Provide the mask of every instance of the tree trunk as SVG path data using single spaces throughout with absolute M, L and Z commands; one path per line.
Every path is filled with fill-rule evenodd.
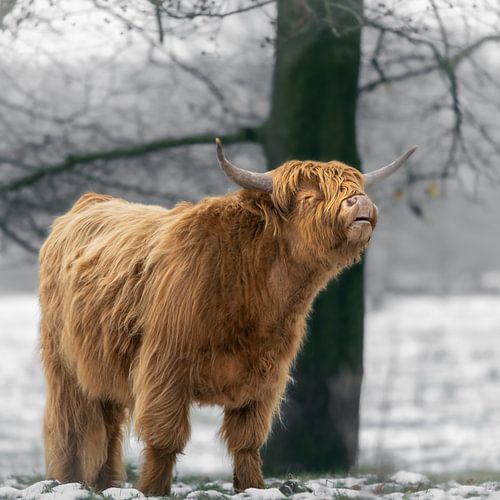
M 271 114 L 262 131 L 262 141 L 271 168 L 290 158 L 342 161 L 352 166 L 359 166 L 355 122 L 360 54 L 362 0 L 278 0 L 278 23 Z M 295 382 L 290 388 L 283 409 L 283 425 L 277 422 L 272 436 L 264 451 L 264 466 L 267 472 L 275 474 L 298 471 L 327 471 L 346 470 L 354 464 L 358 447 L 359 401 L 362 375 L 364 298 L 363 293 L 363 267 L 359 265 L 345 272 L 324 291 L 315 302 L 307 339 L 294 373 Z

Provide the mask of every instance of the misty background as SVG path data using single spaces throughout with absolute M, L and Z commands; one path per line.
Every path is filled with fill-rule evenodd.
M 366 0 L 356 120 L 357 143 L 365 172 L 386 164 L 415 143 L 419 148 L 406 169 L 370 195 L 379 207 L 379 222 L 367 254 L 365 272 L 365 376 L 362 389 L 359 465 L 368 467 L 407 468 L 424 471 L 500 469 L 500 398 L 500 224 L 497 218 L 500 183 L 500 91 L 500 8 L 495 1 L 459 2 L 417 0 L 378 2 Z M 4 404 L 0 414 L 0 474 L 42 471 L 41 417 L 43 410 L 43 381 L 37 358 L 37 251 L 54 217 L 66 211 L 82 192 L 98 191 L 171 208 L 179 200 L 193 201 L 234 189 L 217 167 L 213 136 L 243 133 L 263 122 L 270 112 L 275 50 L 276 2 L 186 2 L 175 10 L 175 2 L 163 2 L 162 16 L 158 16 L 158 2 L 6 0 L 0 6 L 0 350 L 0 378 Z M 179 470 L 186 473 L 217 473 L 229 471 L 214 440 L 217 410 L 197 413 L 192 446 Z M 265 151 L 254 141 L 234 140 L 224 148 L 232 162 L 259 172 L 268 168 Z M 442 63 L 425 52 L 431 46 L 448 59 Z M 139 447 L 132 438 L 128 456 L 137 462 Z

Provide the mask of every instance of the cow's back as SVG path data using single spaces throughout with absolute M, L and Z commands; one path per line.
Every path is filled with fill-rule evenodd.
M 135 204 L 107 196 L 90 193 L 81 197 L 68 213 L 55 220 L 51 233 L 40 251 L 40 297 L 42 313 L 41 332 L 42 356 L 45 365 L 55 359 L 61 362 L 89 395 L 131 404 L 130 373 L 142 341 L 142 325 L 139 316 L 146 278 L 144 271 L 144 256 L 149 254 L 160 228 L 165 228 L 186 208 L 187 204 L 168 211 L 160 207 Z

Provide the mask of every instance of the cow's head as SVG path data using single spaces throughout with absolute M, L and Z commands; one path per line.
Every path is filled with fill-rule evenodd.
M 257 173 L 244 170 L 232 164 L 225 158 L 220 140 L 217 139 L 217 153 L 220 166 L 231 179 L 242 187 L 265 192 L 269 194 L 277 211 L 287 223 L 291 240 L 298 251 L 310 252 L 327 257 L 338 250 L 359 255 L 367 246 L 377 221 L 377 209 L 364 190 L 380 182 L 401 167 L 416 149 L 415 147 L 390 164 L 375 171 L 364 175 L 357 170 L 337 161 L 320 162 L 291 160 L 268 173 Z

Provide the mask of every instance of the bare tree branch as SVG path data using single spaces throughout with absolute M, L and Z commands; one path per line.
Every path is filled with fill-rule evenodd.
M 25 175 L 8 182 L 0 184 L 0 193 L 14 192 L 26 187 L 34 185 L 42 179 L 69 171 L 81 165 L 91 164 L 99 160 L 106 161 L 111 161 L 119 159 L 128 158 L 141 157 L 153 152 L 185 146 L 200 144 L 209 144 L 213 143 L 217 134 L 208 133 L 188 137 L 161 139 L 129 147 L 123 147 L 105 151 L 101 151 L 90 153 L 74 154 L 67 156 L 65 160 L 59 163 L 37 167 L 33 167 L 33 171 Z M 219 135 L 225 144 L 231 144 L 245 142 L 255 142 L 257 139 L 256 130 L 247 128 L 232 134 Z
M 0 231 L 8 238 L 25 250 L 31 253 L 36 254 L 38 253 L 38 248 L 32 245 L 27 239 L 20 236 L 17 232 L 13 230 L 6 224 L 0 220 Z
M 167 16 L 179 20 L 199 18 L 225 18 L 239 14 L 245 13 L 277 2 L 274 0 L 263 0 L 261 1 L 256 1 L 247 6 L 233 9 L 225 11 L 219 10 L 206 9 L 182 11 L 180 7 L 174 8 L 163 5 L 162 10 Z M 163 4 L 168 3 L 163 0 Z

